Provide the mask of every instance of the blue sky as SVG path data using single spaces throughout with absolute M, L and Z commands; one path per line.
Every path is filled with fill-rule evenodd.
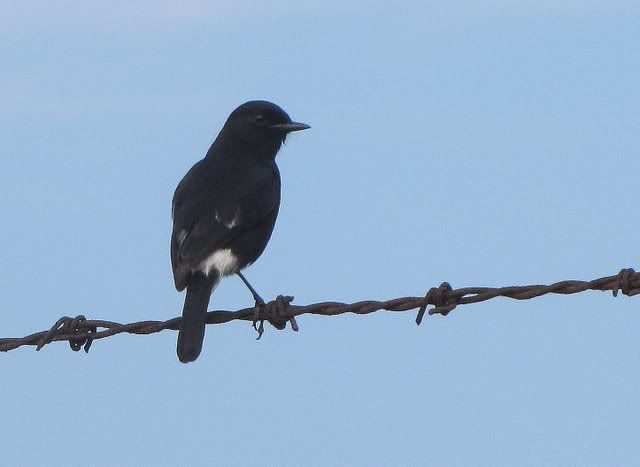
M 231 110 L 248 99 L 270 99 L 313 129 L 290 137 L 278 158 L 283 181 L 283 201 L 274 235 L 262 258 L 245 273 L 265 298 L 288 293 L 300 304 L 329 300 L 350 301 L 420 295 L 446 279 L 454 286 L 498 286 L 597 278 L 637 264 L 638 252 L 629 241 L 640 229 L 637 207 L 640 136 L 640 9 L 636 2 L 592 1 L 314 2 L 121 2 L 5 2 L 0 13 L 0 210 L 1 337 L 16 337 L 47 328 L 63 314 L 126 322 L 179 315 L 183 298 L 173 287 L 168 252 L 171 195 L 182 175 L 203 155 Z M 0 355 L 3 463 L 30 465 L 191 465 L 308 465 L 640 464 L 638 300 L 594 292 L 520 302 L 503 299 L 458 308 L 447 317 L 431 317 L 417 329 L 413 313 L 299 318 L 300 333 L 268 331 L 258 343 L 248 322 L 209 327 L 202 356 L 187 367 L 176 360 L 174 331 L 147 336 L 118 336 L 96 342 L 87 356 L 56 343 L 37 353 L 28 347 Z M 215 291 L 210 309 L 239 309 L 252 303 L 240 280 L 230 277 Z

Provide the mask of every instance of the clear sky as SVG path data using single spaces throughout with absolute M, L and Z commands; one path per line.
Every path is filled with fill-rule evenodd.
M 47 328 L 63 314 L 125 322 L 178 316 L 184 299 L 173 287 L 169 257 L 170 206 L 173 189 L 189 167 L 204 155 L 230 111 L 250 99 L 270 99 L 313 129 L 290 137 L 278 158 L 283 181 L 283 200 L 275 232 L 265 254 L 245 273 L 266 299 L 290 293 L 300 305 L 325 300 L 350 301 L 420 295 L 446 279 L 454 286 L 498 286 L 596 278 L 638 265 L 640 142 L 640 8 L 637 2 L 587 0 L 400 2 L 294 1 L 86 2 L 3 1 L 0 10 L 0 243 L 1 337 L 16 337 Z M 0 462 L 9 465 L 157 465 L 220 464 L 311 465 L 640 464 L 640 299 L 589 292 L 520 302 L 503 299 L 461 307 L 446 317 L 430 317 L 418 328 L 411 313 L 299 318 L 300 333 L 268 329 L 260 342 L 246 322 L 208 327 L 203 353 L 195 364 L 178 364 L 173 330 L 149 336 L 122 335 L 95 342 L 89 354 L 71 352 L 66 344 L 52 344 L 37 354 L 31 346 L 0 355 Z M 209 309 L 239 309 L 253 302 L 238 278 L 227 278 L 216 290 Z

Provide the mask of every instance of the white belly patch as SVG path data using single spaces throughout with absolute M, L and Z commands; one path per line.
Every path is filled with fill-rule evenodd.
M 235 257 L 229 248 L 216 251 L 202 262 L 199 269 L 207 275 L 215 268 L 220 276 L 225 276 L 237 273 L 238 260 L 236 256 Z

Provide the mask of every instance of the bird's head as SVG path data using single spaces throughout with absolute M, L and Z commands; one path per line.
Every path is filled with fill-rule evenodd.
M 235 144 L 239 144 L 253 153 L 273 158 L 289 133 L 310 128 L 309 125 L 292 121 L 288 114 L 278 106 L 270 102 L 264 101 L 251 101 L 241 105 L 230 114 L 221 132 L 221 136 L 231 139 Z

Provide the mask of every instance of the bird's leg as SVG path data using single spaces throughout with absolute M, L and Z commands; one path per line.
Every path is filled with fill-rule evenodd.
M 261 309 L 265 306 L 265 302 L 257 292 L 251 285 L 241 272 L 238 271 L 236 274 L 240 277 L 251 293 L 254 299 L 255 303 L 253 322 L 252 324 L 254 329 L 258 332 L 258 338 L 259 340 L 264 331 L 264 319 L 260 319 L 260 313 Z
M 256 307 L 264 305 L 264 301 L 243 275 L 241 272 L 237 272 L 236 274 L 240 277 L 251 293 L 255 301 Z

